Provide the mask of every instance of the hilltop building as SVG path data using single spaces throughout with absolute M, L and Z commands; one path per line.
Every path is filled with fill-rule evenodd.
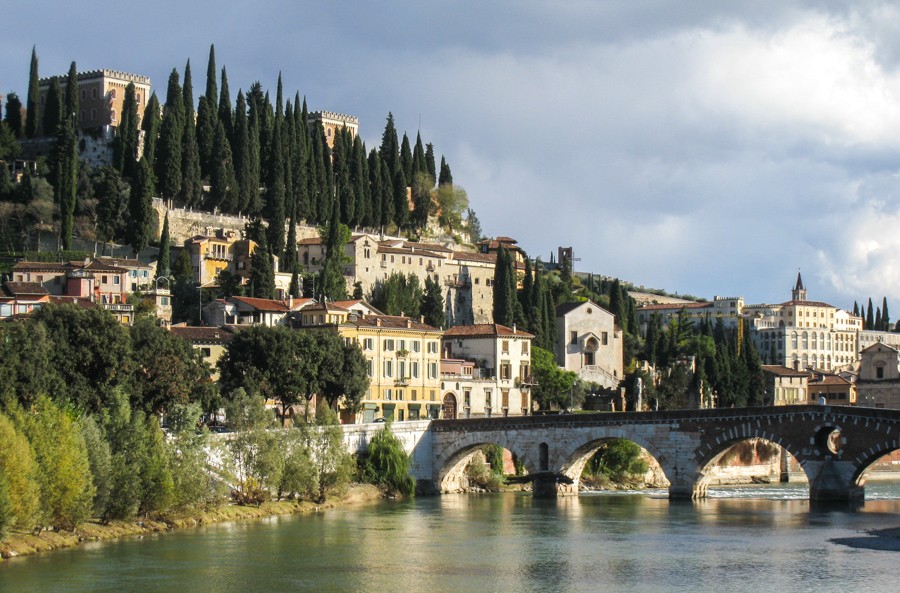
M 586 381 L 597 383 L 609 389 L 616 389 L 624 376 L 624 366 L 623 355 L 624 339 L 623 330 L 615 325 L 615 316 L 592 301 L 559 304 L 556 308 L 556 361 L 558 366 L 568 371 L 576 372 L 579 378 Z
M 326 111 L 316 111 L 308 114 L 308 122 L 310 126 L 314 126 L 316 122 L 321 122 L 329 148 L 334 148 L 334 136 L 338 130 L 345 128 L 350 132 L 352 139 L 358 135 L 359 127 L 359 122 L 358 117 Z

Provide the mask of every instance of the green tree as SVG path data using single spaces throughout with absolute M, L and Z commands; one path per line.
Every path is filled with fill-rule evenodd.
M 202 191 L 200 156 L 194 121 L 193 95 L 190 64 L 189 59 L 185 68 L 184 85 L 182 89 L 182 110 L 184 117 L 182 125 L 182 157 L 181 166 L 182 182 L 179 197 L 184 204 L 188 206 L 199 205 Z
M 155 230 L 153 222 L 154 211 L 152 205 L 152 174 L 150 164 L 146 154 L 139 160 L 137 174 L 131 188 L 129 208 L 130 221 L 129 228 L 130 243 L 136 255 L 146 249 Z
M 172 267 L 172 277 L 177 281 L 192 281 L 194 276 L 193 268 L 188 250 L 181 249 L 175 263 Z
M 331 300 L 345 300 L 347 296 L 346 285 L 343 266 L 346 262 L 345 247 L 351 236 L 349 228 L 340 222 L 340 207 L 336 201 L 333 207 L 332 216 L 326 227 L 320 229 L 320 235 L 324 241 L 325 251 L 325 262 L 320 274 L 318 286 L 321 293 Z
M 39 101 L 40 97 L 38 67 L 38 59 L 36 55 L 36 47 L 33 47 L 30 69 L 29 80 L 29 90 L 27 100 L 27 109 L 24 133 L 26 138 L 33 138 L 37 135 L 39 127 Z
M 167 95 L 161 127 L 155 165 L 155 175 L 158 182 L 158 191 L 162 197 L 172 199 L 178 197 L 182 184 L 182 154 L 184 115 L 183 104 L 183 92 L 179 82 L 179 75 L 174 68 L 169 77 Z
M 275 295 L 274 278 L 274 263 L 271 255 L 268 250 L 265 233 L 261 231 L 258 238 L 259 243 L 253 251 L 251 258 L 251 266 L 249 280 L 249 288 L 251 296 L 259 298 L 273 299 Z
M 413 318 L 419 317 L 423 300 L 423 294 L 420 282 L 415 274 L 404 275 L 398 272 L 392 272 L 388 279 L 376 285 L 373 296 L 373 305 L 378 309 L 388 315 L 402 315 Z
M 55 201 L 59 204 L 61 220 L 60 229 L 60 237 L 63 249 L 70 250 L 71 246 L 74 223 L 74 215 L 76 203 L 76 181 L 78 174 L 77 140 L 74 116 L 70 116 L 59 128 L 60 135 L 57 140 L 52 158 L 53 164 L 53 176 L 55 181 L 54 194 Z
M 138 107 L 134 84 L 129 83 L 125 91 L 120 124 L 116 129 L 116 135 L 114 143 L 113 165 L 117 171 L 126 177 L 133 178 L 136 173 L 138 142 Z
M 92 504 L 92 514 L 99 517 L 103 515 L 109 502 L 111 484 L 112 460 L 112 454 L 103 427 L 98 423 L 93 415 L 84 414 L 79 420 L 79 427 L 84 441 L 94 488 L 94 494 Z
M 61 87 L 59 77 L 53 76 L 51 80 L 44 108 L 43 135 L 49 137 L 57 135 L 57 131 L 61 122 L 69 120 L 63 113 L 63 104 L 64 96 Z
M 386 487 L 389 492 L 396 493 L 405 496 L 412 496 L 415 492 L 415 481 L 409 472 L 410 466 L 410 459 L 399 439 L 393 434 L 390 424 L 386 424 L 383 429 L 376 432 L 371 438 L 368 445 L 366 454 L 360 457 L 358 473 L 363 481 Z
M 471 208 L 467 208 L 467 216 L 466 220 L 467 224 L 467 228 L 470 236 L 470 240 L 474 243 L 477 243 L 483 239 L 482 231 L 480 222 L 475 213 Z
M 227 78 L 226 68 L 223 66 L 221 70 L 221 83 L 218 110 L 218 119 L 223 125 L 228 138 L 231 138 L 233 133 L 232 107 L 230 97 L 230 93 Z
M 444 157 L 442 155 L 441 160 L 438 182 L 439 185 L 452 184 L 453 182 L 452 174 L 449 166 L 446 162 Z
M 141 121 L 142 130 L 144 131 L 144 145 L 143 156 L 150 165 L 151 172 L 156 161 L 156 149 L 161 125 L 160 104 L 154 91 L 148 101 L 144 111 L 144 116 Z M 156 181 L 152 180 L 153 185 L 155 186 Z
M 316 413 L 316 425 L 301 425 L 312 460 L 315 480 L 315 490 L 309 493 L 312 500 L 318 503 L 324 502 L 329 495 L 341 493 L 349 483 L 354 473 L 355 467 L 354 459 L 346 450 L 343 433 L 335 413 L 327 406 L 318 406 Z
M 213 155 L 213 146 L 217 124 L 217 113 L 215 108 L 214 99 L 211 103 L 207 96 L 201 96 L 199 100 L 197 115 L 197 122 L 195 132 L 197 143 L 201 174 L 201 178 L 205 179 L 209 178 L 213 165 L 214 160 Z
M 236 211 L 237 197 L 234 193 L 236 187 L 231 149 L 223 125 L 220 120 L 217 124 L 212 152 L 212 161 L 210 173 L 211 195 L 214 204 L 227 212 Z
M 421 307 L 420 314 L 424 316 L 425 323 L 434 327 L 440 328 L 444 328 L 446 323 L 446 318 L 444 310 L 444 301 L 441 290 L 440 284 L 429 275 L 426 275 L 425 289 Z
M 202 409 L 198 404 L 174 404 L 168 412 L 168 424 L 172 436 L 167 444 L 170 460 L 174 497 L 173 508 L 178 509 L 200 509 L 214 505 L 222 499 L 222 485 L 212 476 L 207 463 L 208 454 L 206 450 L 210 446 L 209 433 L 205 426 L 201 431 L 197 428 Z
M 432 143 L 426 144 L 425 157 L 426 170 L 432 179 L 437 179 L 437 174 L 435 165 L 435 161 L 434 148 Z
M 22 120 L 22 104 L 16 93 L 11 92 L 7 95 L 6 106 L 6 111 L 4 115 L 4 122 L 8 127 L 15 139 L 20 139 L 24 138 L 24 128 Z
M 169 277 L 170 273 L 170 248 L 171 242 L 169 230 L 168 214 L 166 213 L 159 243 L 159 256 L 157 262 L 156 278 Z
M 50 355 L 57 347 L 50 339 L 44 326 L 30 319 L 25 321 L 8 322 L 0 325 L 0 401 L 6 405 L 20 404 L 29 406 L 37 395 L 47 393 L 55 393 L 62 387 L 61 380 Z
M 552 353 L 539 347 L 532 347 L 532 370 L 538 384 L 532 391 L 532 398 L 540 405 L 541 409 L 550 409 L 554 407 L 568 407 L 570 400 L 570 391 L 577 378 L 576 372 L 564 371 L 558 367 Z M 576 400 L 575 405 L 581 403 Z
M 16 430 L 14 423 L 4 414 L 0 412 L 0 474 L 4 480 L 8 499 L 5 523 L 24 529 L 33 529 L 40 507 L 39 467 L 35 461 L 34 452 L 26 436 L 21 432 Z
M 412 182 L 415 172 L 413 168 L 413 159 L 409 139 L 406 133 L 404 133 L 401 143 L 400 152 L 400 163 L 404 176 L 407 181 Z

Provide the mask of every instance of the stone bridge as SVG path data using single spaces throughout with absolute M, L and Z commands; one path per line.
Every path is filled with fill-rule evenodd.
M 465 468 L 472 454 L 490 444 L 497 444 L 515 453 L 530 474 L 563 474 L 574 481 L 571 485 L 558 484 L 555 479 L 535 481 L 534 496 L 577 493 L 580 475 L 587 461 L 604 443 L 612 439 L 626 439 L 643 447 L 656 459 L 670 483 L 670 499 L 705 498 L 707 491 L 706 471 L 735 443 L 758 437 L 780 445 L 798 460 L 809 480 L 811 501 L 851 501 L 863 499 L 867 468 L 879 458 L 900 447 L 900 410 L 811 405 L 771 407 L 586 414 L 426 421 L 393 424 L 393 428 L 413 456 L 418 480 L 431 480 L 440 492 L 454 491 L 465 485 Z M 348 445 L 355 450 L 364 450 L 369 432 L 379 429 L 380 425 L 348 425 Z

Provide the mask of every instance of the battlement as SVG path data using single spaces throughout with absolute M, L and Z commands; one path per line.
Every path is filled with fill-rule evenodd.
M 105 77 L 128 82 L 150 86 L 151 82 L 149 77 L 142 76 L 118 71 L 103 69 L 76 73 L 78 81 L 89 80 Z M 40 86 L 48 86 L 54 78 L 58 78 L 61 82 L 65 82 L 67 76 L 64 75 L 56 77 L 46 77 L 39 80 Z
M 310 119 L 330 120 L 331 121 L 345 123 L 345 124 L 359 126 L 359 121 L 357 117 L 328 111 L 316 111 L 309 114 Z

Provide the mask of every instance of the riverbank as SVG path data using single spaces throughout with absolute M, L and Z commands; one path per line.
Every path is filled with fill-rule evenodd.
M 207 524 L 280 515 L 314 512 L 357 504 L 362 504 L 381 500 L 386 496 L 378 487 L 366 484 L 353 484 L 343 498 L 330 500 L 318 505 L 308 501 L 270 501 L 258 507 L 228 504 L 219 508 L 192 515 L 172 515 L 153 520 L 115 521 L 105 525 L 96 520 L 86 522 L 70 532 L 43 531 L 37 534 L 17 532 L 10 532 L 0 542 L 0 558 L 4 559 L 35 554 L 58 549 L 75 547 L 84 542 L 108 540 L 126 536 L 168 531 Z

